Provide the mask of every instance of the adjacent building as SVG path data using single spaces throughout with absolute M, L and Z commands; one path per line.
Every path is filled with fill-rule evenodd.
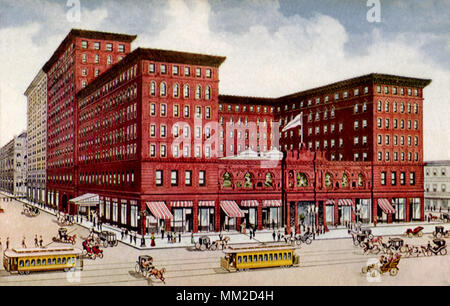
M 35 203 L 45 204 L 46 198 L 46 187 L 47 131 L 47 76 L 41 69 L 24 93 L 27 98 L 27 199 Z
M 23 132 L 14 138 L 0 149 L 0 190 L 7 192 L 17 197 L 26 197 L 27 189 L 27 132 Z
M 431 161 L 425 162 L 424 170 L 425 192 L 425 209 L 429 210 L 433 209 L 434 211 L 445 210 L 447 211 L 449 209 L 450 197 L 450 160 L 440 160 L 438 161 Z

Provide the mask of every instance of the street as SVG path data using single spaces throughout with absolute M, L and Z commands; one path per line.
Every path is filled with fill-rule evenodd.
M 0 285 L 27 286 L 39 285 L 44 286 L 96 286 L 100 285 L 125 286 L 130 285 L 147 286 L 163 286 L 163 283 L 155 278 L 146 279 L 135 272 L 136 261 L 139 255 L 150 254 L 157 269 L 166 268 L 166 286 L 239 286 L 244 285 L 265 286 L 269 285 L 282 286 L 294 286 L 309 285 L 313 286 L 332 285 L 450 285 L 450 272 L 449 255 L 412 258 L 402 258 L 399 264 L 399 274 L 394 277 L 387 273 L 376 279 L 370 279 L 361 273 L 361 269 L 371 258 L 377 260 L 380 255 L 363 255 L 362 248 L 353 246 L 352 240 L 349 235 L 348 238 L 324 239 L 315 240 L 311 245 L 302 244 L 295 252 L 300 255 L 300 266 L 289 268 L 272 268 L 233 273 L 225 272 L 220 266 L 221 251 L 197 251 L 190 247 L 164 248 L 149 250 L 140 250 L 120 242 L 117 247 L 104 248 L 104 259 L 84 259 L 84 271 L 66 272 L 42 272 L 25 275 L 11 274 L 0 267 Z M 10 248 L 20 247 L 23 236 L 25 236 L 27 247 L 34 247 L 34 235 L 42 235 L 45 245 L 54 246 L 58 244 L 52 242 L 52 237 L 57 235 L 58 226 L 55 216 L 42 212 L 36 217 L 27 217 L 21 214 L 23 204 L 17 201 L 1 202 L 4 213 L 0 213 L 0 235 L 3 251 L 6 246 L 6 236 L 11 240 Z M 68 227 L 68 233 L 77 235 L 76 247 L 81 248 L 82 237 L 88 237 L 89 229 L 77 225 Z M 411 238 L 401 237 L 408 245 L 424 245 L 434 237 L 426 232 L 422 238 Z M 234 235 L 230 243 L 241 241 Z M 444 225 L 447 230 L 449 225 Z

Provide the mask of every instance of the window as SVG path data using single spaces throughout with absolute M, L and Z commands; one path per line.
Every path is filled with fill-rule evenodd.
M 167 114 L 167 105 L 165 104 L 160 104 L 160 115 L 162 116 L 166 116 Z
M 185 173 L 185 185 L 187 186 L 191 186 L 192 184 L 192 171 L 190 170 L 186 170 Z
M 160 96 L 166 96 L 167 92 L 167 86 L 165 82 L 162 82 L 160 85 Z
M 179 115 L 179 105 L 175 104 L 173 107 L 173 115 L 174 117 L 178 117 Z
M 184 107 L 184 117 L 187 118 L 189 117 L 189 106 L 187 105 L 185 106 Z
M 163 184 L 163 170 L 156 170 L 155 180 L 156 182 L 156 186 L 162 186 Z
M 205 98 L 206 100 L 210 100 L 211 98 L 211 88 L 208 86 L 207 85 L 205 92 Z
M 152 103 L 150 105 L 150 114 L 151 116 L 155 116 L 156 114 L 156 104 Z
M 161 157 L 165 157 L 167 156 L 167 152 L 166 145 L 162 144 L 160 150 L 160 155 Z
M 112 63 L 112 57 L 113 56 L 109 55 L 107 57 L 107 65 L 111 65 Z
M 386 172 L 381 172 L 381 185 L 386 185 Z
M 156 155 L 156 146 L 153 144 L 151 144 L 149 150 L 150 148 L 150 152 L 149 153 L 151 157 L 155 157 Z
M 166 128 L 167 130 L 166 126 L 167 125 L 161 125 L 160 128 L 160 137 L 161 137 L 165 138 L 166 136 L 166 131 L 167 133 Z
M 82 54 L 82 63 L 86 63 L 87 61 L 87 54 L 83 53 L 85 54 Z
M 118 52 L 123 53 L 125 52 L 125 46 L 123 44 L 119 44 L 118 47 Z
M 156 126 L 153 124 L 151 124 L 150 127 L 150 137 L 155 137 L 156 135 Z
M 210 119 L 211 117 L 211 109 L 210 107 L 206 107 L 205 110 L 205 117 L 206 119 Z
M 184 98 L 189 98 L 190 94 L 189 87 L 190 86 L 186 84 L 184 87 L 183 92 Z
M 211 78 L 212 74 L 212 70 L 210 69 L 206 69 L 206 78 Z
M 184 75 L 186 76 L 190 76 L 190 67 L 185 67 L 184 70 Z
M 378 101 L 377 105 L 377 109 L 380 113 L 382 110 L 382 102 L 380 101 Z
M 86 41 L 82 41 L 81 44 L 81 48 L 83 49 L 87 49 L 88 47 L 88 42 Z
M 172 170 L 171 173 L 171 185 L 173 186 L 177 186 L 178 184 L 178 171 L 176 170 Z
M 415 172 L 410 172 L 410 185 L 413 185 L 411 186 L 415 185 Z
M 394 171 L 392 172 L 391 173 L 391 185 L 394 186 L 396 185 L 396 172 Z
M 196 77 L 201 77 L 201 68 L 196 68 Z
M 201 87 L 199 84 L 196 88 L 195 93 L 195 99 L 201 99 Z
M 202 170 L 200 170 L 199 173 L 199 186 L 205 186 L 206 184 L 206 171 Z
M 99 62 L 99 56 L 97 53 L 95 56 L 95 63 L 98 64 L 99 64 L 100 60 Z
M 155 64 L 154 63 L 150 63 L 149 66 L 149 73 L 155 73 Z
M 165 64 L 161 64 L 160 69 L 161 74 L 166 74 L 167 72 L 167 66 Z
M 405 185 L 405 172 L 401 172 L 400 175 L 400 183 L 401 185 Z
M 174 65 L 172 68 L 172 74 L 175 75 L 179 75 L 179 66 Z
M 151 82 L 150 87 L 150 94 L 151 96 L 155 96 L 156 94 L 156 84 L 155 82 Z

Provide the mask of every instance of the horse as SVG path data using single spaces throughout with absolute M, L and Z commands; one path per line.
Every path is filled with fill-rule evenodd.
M 155 278 L 160 279 L 165 285 L 165 279 L 163 275 L 166 271 L 165 267 L 160 270 L 154 268 L 149 271 L 148 277 L 155 276 Z
M 373 238 L 372 237 L 371 243 L 377 243 L 377 242 L 381 243 L 383 242 L 382 237 L 383 236 L 378 236 Z

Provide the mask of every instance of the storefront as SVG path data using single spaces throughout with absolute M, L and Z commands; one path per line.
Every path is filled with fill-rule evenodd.
M 198 231 L 207 231 L 211 232 L 214 231 L 215 201 L 199 201 L 198 204 Z
M 302 202 L 298 202 L 297 205 L 297 209 L 298 223 L 299 225 L 303 225 L 307 227 L 311 227 L 315 226 L 315 203 L 311 201 L 305 202 L 306 201 Z
M 146 222 L 149 222 L 149 225 L 147 225 L 148 233 L 155 232 L 159 232 L 161 228 L 167 229 L 167 223 L 174 219 L 174 217 L 167 207 L 165 202 L 159 201 L 151 201 L 146 203 L 150 215 L 147 215 Z M 136 212 L 136 220 L 137 218 L 137 211 Z M 130 213 L 133 215 L 133 212 Z M 133 206 L 130 207 L 133 208 Z M 137 209 L 137 205 L 136 208 Z
M 281 227 L 281 200 L 263 200 L 262 203 L 262 216 L 263 228 L 272 228 L 272 229 Z
M 410 198 L 410 221 L 411 219 L 414 221 L 420 221 L 421 219 L 421 213 L 420 198 Z
M 330 199 L 325 201 L 325 219 L 327 226 L 334 225 L 334 216 L 335 204 L 334 200 Z
M 395 214 L 393 216 L 393 221 L 398 222 L 402 222 L 406 221 L 406 198 L 393 198 L 392 201 L 392 205 L 395 210 Z
M 378 207 L 377 212 L 377 222 L 388 222 L 388 215 L 392 214 L 393 216 L 396 212 L 396 211 L 389 200 L 385 198 L 381 198 L 377 200 Z
M 338 200 L 339 216 L 339 224 L 341 225 L 345 225 L 351 222 L 352 220 L 352 210 L 354 209 L 353 200 L 351 199 L 340 199 Z
M 241 209 L 244 213 L 244 217 L 242 221 L 242 226 L 244 226 L 247 228 L 256 228 L 257 224 L 257 209 L 258 205 L 259 205 L 257 200 L 242 200 L 240 206 Z
M 227 231 L 236 229 L 237 221 L 236 219 L 245 217 L 245 215 L 243 211 L 239 208 L 235 201 L 225 200 L 220 202 L 221 210 L 221 222 L 222 230 L 227 230 Z
M 193 201 L 172 201 L 170 205 L 172 210 L 173 218 L 171 221 L 171 230 L 175 232 L 188 232 L 192 231 L 193 223 L 193 216 L 192 212 L 193 208 Z
M 356 210 L 358 218 L 358 220 L 362 223 L 367 224 L 371 222 L 371 211 L 372 211 L 371 207 L 372 207 L 371 203 L 371 199 L 356 199 Z

